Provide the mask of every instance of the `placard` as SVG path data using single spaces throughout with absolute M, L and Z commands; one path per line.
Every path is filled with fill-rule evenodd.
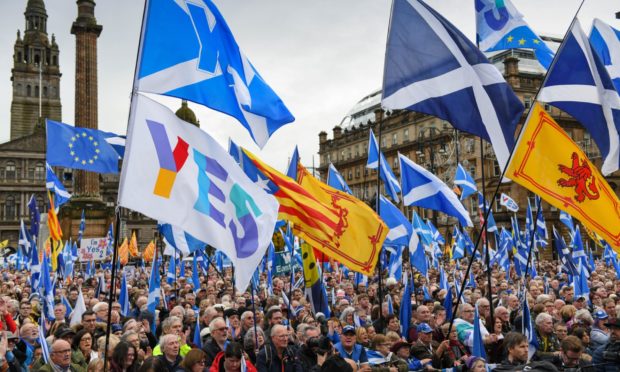
M 81 245 L 78 251 L 78 258 L 80 262 L 96 261 L 100 261 L 106 259 L 107 239 L 108 238 L 103 237 L 97 238 L 81 239 Z

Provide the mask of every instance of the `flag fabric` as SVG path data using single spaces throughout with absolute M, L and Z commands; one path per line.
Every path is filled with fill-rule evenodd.
M 533 49 L 536 56 L 541 65 L 548 69 L 553 59 L 554 53 L 545 43 L 529 26 L 525 21 L 522 14 L 513 6 L 510 0 L 503 0 L 499 1 L 491 0 L 475 0 L 476 14 L 477 36 L 480 50 L 487 52 L 511 49 L 519 49 L 524 48 Z
M 452 253 L 452 260 L 456 260 L 464 258 L 465 250 L 465 246 L 463 238 L 458 228 L 458 226 L 454 225 L 453 228 L 452 242 L 453 240 L 452 248 L 453 252 Z
M 55 320 L 54 311 L 54 293 L 53 289 L 49 262 L 47 254 L 43 251 L 43 259 L 41 265 L 41 275 L 42 285 L 38 288 L 42 298 L 42 318 L 43 316 L 50 322 Z
M 45 320 L 42 315 L 39 320 L 38 327 L 38 336 L 37 341 L 41 347 L 41 351 L 42 357 L 45 363 L 52 365 L 50 350 L 45 335 L 46 333 L 44 323 L 45 325 Z
M 327 294 L 323 281 L 321 279 L 321 274 L 318 268 L 312 247 L 306 243 L 302 243 L 301 247 L 303 263 L 304 285 L 305 283 L 305 295 L 312 305 L 313 313 L 321 312 L 328 317 L 330 316 Z
M 344 179 L 333 164 L 330 162 L 328 169 L 327 184 L 335 189 L 351 194 L 352 192 Z
M 297 167 L 300 160 L 298 148 L 296 145 L 290 160 L 286 175 L 290 178 L 296 180 L 297 178 Z
M 395 247 L 386 247 L 386 251 L 390 252 L 390 256 L 388 264 L 388 276 L 394 278 L 398 281 L 401 281 L 403 272 L 402 268 L 403 260 L 402 256 L 403 250 L 403 246 L 399 246 Z
M 388 37 L 384 71 L 382 106 L 390 110 L 403 109 L 434 115 L 451 123 L 455 128 L 490 141 L 500 166 L 504 168 L 514 144 L 514 133 L 524 108 L 500 72 L 466 36 L 439 14 L 420 0 L 395 0 L 393 4 Z
M 586 299 L 588 304 L 590 303 L 590 290 L 588 282 L 587 274 L 587 270 L 585 265 L 578 269 L 578 275 L 573 277 L 574 297 L 574 301 L 582 297 Z
M 582 30 L 579 21 L 575 19 L 574 23 L 560 47 L 556 61 L 548 73 L 545 82 L 538 96 L 540 101 L 549 103 L 569 114 L 582 124 L 590 133 L 601 153 L 604 160 L 602 168 L 602 174 L 607 175 L 620 168 L 620 98 L 603 63 L 593 50 L 588 39 Z
M 433 241 L 439 245 L 444 245 L 446 242 L 444 237 L 434 225 L 431 220 L 427 219 L 426 224 L 430 230 Z
M 411 265 L 417 269 L 422 275 L 427 276 L 428 274 L 428 265 L 425 253 L 425 250 L 419 237 L 417 233 L 413 233 L 409 247 L 410 255 L 410 259 Z
M 23 253 L 26 255 L 29 255 L 32 248 L 34 244 L 33 243 L 32 238 L 29 231 L 26 228 L 23 219 L 20 219 L 20 227 L 18 245 Z
M 83 236 L 85 228 L 85 212 L 86 211 L 82 210 L 80 223 L 78 233 L 77 243 L 81 243 Z
M 55 208 L 55 203 L 54 199 L 48 189 L 47 195 L 48 196 L 50 207 L 48 210 L 48 218 L 47 222 L 51 239 L 55 241 L 60 241 L 62 238 L 62 233 L 57 215 Z
M 125 264 L 126 266 L 129 261 L 129 248 L 128 239 L 125 237 L 122 243 L 118 248 L 118 255 L 120 264 L 124 266 Z
M 36 244 L 33 244 L 30 253 L 30 270 L 31 272 L 30 277 L 30 281 L 31 287 L 33 292 L 37 291 L 40 287 L 41 279 L 41 267 L 39 259 L 39 256 Z
M 239 146 L 230 138 L 229 139 L 228 146 L 229 144 L 228 151 L 229 155 L 238 163 L 240 163 L 240 152 L 241 150 Z
M 555 249 L 559 256 L 562 269 L 562 271 L 572 276 L 576 276 L 578 272 L 572 260 L 571 253 L 566 244 L 563 238 L 559 233 L 554 226 L 553 228 L 554 244 Z
M 275 196 L 280 204 L 279 218 L 290 221 L 293 225 L 295 234 L 329 257 L 345 265 L 351 270 L 365 274 L 373 272 L 382 245 L 388 232 L 387 227 L 370 207 L 363 202 L 350 195 L 332 188 L 316 179 L 301 164 L 298 169 L 298 183 L 267 165 L 244 149 L 242 168 L 251 179 L 261 184 Z
M 482 337 L 481 333 L 480 324 L 480 318 L 479 314 L 478 305 L 476 305 L 475 310 L 473 323 L 473 343 L 472 356 L 480 357 L 481 358 L 486 359 L 486 355 L 485 348 Z
M 82 322 L 82 314 L 87 310 L 82 292 L 81 287 L 77 289 L 79 292 L 75 307 L 72 312 L 70 318 L 70 325 L 72 326 L 83 323 Z
M 398 208 L 390 202 L 387 198 L 380 194 L 380 216 L 389 229 L 389 231 L 384 242 L 384 246 L 404 246 L 408 245 L 412 232 L 412 228 L 411 224 Z
M 137 257 L 139 253 L 138 250 L 137 240 L 136 235 L 134 230 L 132 233 L 131 239 L 129 243 L 128 250 L 129 248 L 129 253 L 131 256 L 132 257 Z
M 537 246 L 544 248 L 547 246 L 548 232 L 543 214 L 542 205 L 540 197 L 536 194 L 535 198 L 537 209 L 537 214 L 535 235 L 535 239 Z
M 168 263 L 168 268 L 166 278 L 167 283 L 169 284 L 173 284 L 176 280 L 177 279 L 176 272 L 176 266 L 177 262 L 176 256 L 173 256 L 169 258 Z
M 531 318 L 529 305 L 527 299 L 527 294 L 524 297 L 523 311 L 522 320 L 522 328 L 521 333 L 525 335 L 528 341 L 528 360 L 532 358 L 539 346 L 537 337 L 534 326 L 534 322 Z
M 509 167 L 506 176 L 541 197 L 556 208 L 563 210 L 577 218 L 586 226 L 597 233 L 618 251 L 620 248 L 620 201 L 607 182 L 583 152 L 554 120 L 536 103 L 523 131 Z
M 371 169 L 378 169 L 379 176 L 384 183 L 385 190 L 388 195 L 397 203 L 400 201 L 399 194 L 401 190 L 400 184 L 392 171 L 391 167 L 384 155 L 380 152 L 378 144 L 373 132 L 370 128 L 369 135 L 368 156 L 366 168 Z
M 393 302 L 391 294 L 388 293 L 386 297 L 386 299 L 388 310 L 388 315 L 393 315 L 394 313 L 394 309 Z
M 151 241 L 144 250 L 143 253 L 142 257 L 144 261 L 152 261 L 155 253 L 155 245 L 153 241 Z
M 207 244 L 197 239 L 190 234 L 177 227 L 167 224 L 159 224 L 158 229 L 163 236 L 167 244 L 173 247 L 185 256 L 187 256 L 194 252 L 205 248 Z
M 500 204 L 505 207 L 508 211 L 515 213 L 518 212 L 519 208 L 518 204 L 514 201 L 511 197 L 504 193 L 501 193 L 500 198 Z
M 130 122 L 126 152 L 123 165 L 119 190 L 119 204 L 158 220 L 178 227 L 196 238 L 225 253 L 232 261 L 235 267 L 246 267 L 236 273 L 235 284 L 240 291 L 245 291 L 254 270 L 258 264 L 271 240 L 277 216 L 278 201 L 251 181 L 218 142 L 203 131 L 178 119 L 168 108 L 139 94 L 133 101 L 134 108 Z
M 199 290 L 200 292 L 201 285 L 199 277 L 198 266 L 197 262 L 198 260 L 198 255 L 194 253 L 194 255 L 192 261 L 192 277 L 193 289 L 196 294 Z
M 606 68 L 614 84 L 616 91 L 620 92 L 620 31 L 613 28 L 599 19 L 594 19 L 590 37 L 590 42 L 594 50 Z
M 454 192 L 436 176 L 421 166 L 415 163 L 404 155 L 399 154 L 403 195 L 403 203 L 408 206 L 416 206 L 436 210 L 457 218 L 462 225 L 471 227 L 473 224 L 468 213 Z
M 458 163 L 455 176 L 454 183 L 460 187 L 461 191 L 460 199 L 463 200 L 469 196 L 477 192 L 477 186 L 473 178 L 463 167 L 460 163 Z
M 39 213 L 37 202 L 33 193 L 30 198 L 28 203 L 30 222 L 30 233 L 36 243 L 38 239 L 40 226 L 40 211 Z
M 587 277 L 589 277 L 589 273 L 587 269 L 588 265 L 587 260 L 587 256 L 584 248 L 579 226 L 577 226 L 571 240 L 572 256 L 573 262 L 577 268 L 578 272 L 585 271 Z
M 492 210 L 488 202 L 486 202 L 484 195 L 480 192 L 478 192 L 478 208 L 481 215 L 480 223 L 481 227 L 484 223 L 485 217 L 488 210 L 488 221 L 486 225 L 486 232 L 497 232 L 497 226 L 494 219 Z
M 189 100 L 234 117 L 247 129 L 254 140 L 262 148 L 274 132 L 285 124 L 292 122 L 294 118 L 282 101 L 265 81 L 240 49 L 222 15 L 211 0 L 191 1 L 149 0 L 144 18 L 143 31 L 140 46 L 140 57 L 136 87 L 139 91 L 166 95 Z
M 63 184 L 57 177 L 50 165 L 46 161 L 46 188 L 54 193 L 55 196 L 56 206 L 59 207 L 63 204 L 69 201 L 71 194 L 67 192 Z
M 575 228 L 573 223 L 572 216 L 566 212 L 562 210 L 561 209 L 559 216 L 559 220 L 568 228 L 570 233 L 574 235 Z
M 105 140 L 109 137 L 117 137 L 118 135 L 94 129 L 76 127 L 46 119 L 47 135 L 47 150 L 46 155 L 47 163 L 52 166 L 60 166 L 68 168 L 79 169 L 99 173 L 118 173 L 119 155 L 113 146 Z
M 445 309 L 446 313 L 446 319 L 452 319 L 453 315 L 453 297 L 452 288 L 449 284 L 448 286 L 446 296 L 445 296 L 443 305 Z
M 159 260 L 154 259 L 152 264 L 151 271 L 149 279 L 149 290 L 147 300 L 147 307 L 148 311 L 154 314 L 156 309 L 159 305 L 161 297 L 161 278 L 159 266 L 160 264 Z
M 129 296 L 126 277 L 125 271 L 123 271 L 121 283 L 121 287 L 119 296 L 119 300 L 118 300 L 121 306 L 120 313 L 125 317 L 129 316 L 130 309 L 129 302 Z

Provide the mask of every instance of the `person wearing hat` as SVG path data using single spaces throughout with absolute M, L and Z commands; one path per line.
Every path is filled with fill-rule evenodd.
M 595 350 L 599 347 L 606 343 L 609 339 L 610 333 L 609 329 L 605 325 L 609 317 L 607 313 L 602 310 L 596 310 L 593 315 L 594 323 L 591 330 L 590 335 L 590 343 L 593 350 Z
M 341 357 L 352 360 L 360 365 L 360 371 L 369 371 L 368 358 L 364 347 L 356 343 L 356 334 L 354 326 L 346 325 L 348 326 L 343 327 L 342 333 L 340 337 L 340 342 L 334 345 L 335 350 L 337 350 Z
M 467 360 L 465 364 L 467 368 L 468 371 L 475 372 L 485 372 L 486 370 L 486 362 L 483 358 L 475 356 L 470 356 Z
M 239 317 L 239 314 L 237 310 L 233 308 L 229 308 L 224 310 L 224 315 L 227 320 L 229 324 L 229 328 L 228 333 L 230 340 L 238 342 L 243 342 L 243 337 L 242 339 L 243 334 L 241 324 Z
M 606 343 L 595 350 L 593 354 L 592 363 L 595 367 L 595 372 L 607 372 L 618 371 L 618 367 L 620 364 L 620 319 L 617 318 L 609 321 L 604 324 L 609 329 L 610 333 L 609 339 Z
M 412 371 L 421 369 L 427 364 L 433 360 L 429 359 L 419 360 L 410 355 L 410 349 L 411 345 L 405 341 L 399 341 L 394 343 L 390 349 L 391 352 L 397 357 L 406 362 L 408 366 L 408 370 Z
M 426 323 L 421 323 L 417 325 L 416 330 L 418 334 L 418 340 L 412 345 L 411 352 L 412 356 L 419 360 L 431 360 L 434 368 L 439 368 L 440 362 L 440 358 L 438 352 L 439 344 L 435 341 L 433 341 L 433 329 Z

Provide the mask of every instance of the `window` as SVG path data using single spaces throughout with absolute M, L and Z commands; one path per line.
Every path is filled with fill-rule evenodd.
M 29 96 L 31 96 L 32 92 L 32 87 L 29 85 L 27 85 L 26 91 L 26 95 Z
M 345 154 L 346 154 L 344 149 L 343 151 L 342 149 L 341 154 L 341 158 L 339 159 L 344 160 L 346 159 Z
M 494 212 L 501 212 L 501 202 L 500 204 L 501 197 L 498 195 L 496 195 L 494 202 Z
M 16 177 L 16 172 L 15 163 L 12 161 L 10 161 L 6 163 L 5 174 L 5 178 L 10 179 L 15 179 Z
M 387 146 L 387 138 L 385 137 L 381 137 L 381 146 L 382 148 L 386 148 Z
M 409 141 L 409 130 L 407 127 L 405 130 L 404 128 L 403 135 L 403 142 L 405 142 L 405 143 Z
M 495 159 L 494 164 L 494 176 L 500 176 L 501 174 L 501 170 L 497 161 Z
M 399 160 L 397 156 L 393 158 L 393 162 L 392 167 L 393 170 L 398 170 L 399 168 Z
M 360 167 L 356 167 L 355 176 L 358 180 L 360 178 L 361 172 Z
M 355 145 L 354 150 L 354 156 L 357 158 L 359 155 L 359 145 Z
M 350 169 L 348 172 L 348 181 L 351 181 L 353 176 L 352 177 L 353 173 Z
M 7 196 L 5 202 L 5 218 L 8 220 L 12 220 L 16 219 L 16 209 L 15 198 L 12 196 Z
M 469 173 L 475 180 L 476 176 L 476 168 L 475 166 L 471 166 L 469 169 Z
M 393 133 L 392 136 L 392 146 L 394 146 L 398 145 L 398 135 L 397 133 Z
M 524 104 L 525 108 L 530 108 L 532 103 L 532 97 L 528 95 L 526 96 L 524 96 Z
M 41 180 L 45 178 L 45 176 L 46 172 L 45 167 L 42 163 L 38 163 L 35 167 L 34 174 L 34 179 L 37 180 Z
M 40 213 L 42 213 L 46 212 L 46 204 L 42 196 L 38 196 L 37 195 L 36 200 L 37 207 Z

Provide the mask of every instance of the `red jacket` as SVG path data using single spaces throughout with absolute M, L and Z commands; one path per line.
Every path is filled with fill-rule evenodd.
M 209 372 L 219 372 L 220 370 L 224 370 L 223 367 L 223 363 L 225 358 L 224 356 L 224 352 L 222 351 L 217 354 L 212 364 L 209 369 Z M 255 366 L 246 358 L 245 360 L 247 372 L 257 372 L 257 370 Z
M 4 317 L 3 321 L 0 321 L 0 331 L 6 330 L 4 328 L 4 322 L 10 332 L 15 333 L 17 330 L 17 326 L 12 317 L 7 311 L 4 316 Z

